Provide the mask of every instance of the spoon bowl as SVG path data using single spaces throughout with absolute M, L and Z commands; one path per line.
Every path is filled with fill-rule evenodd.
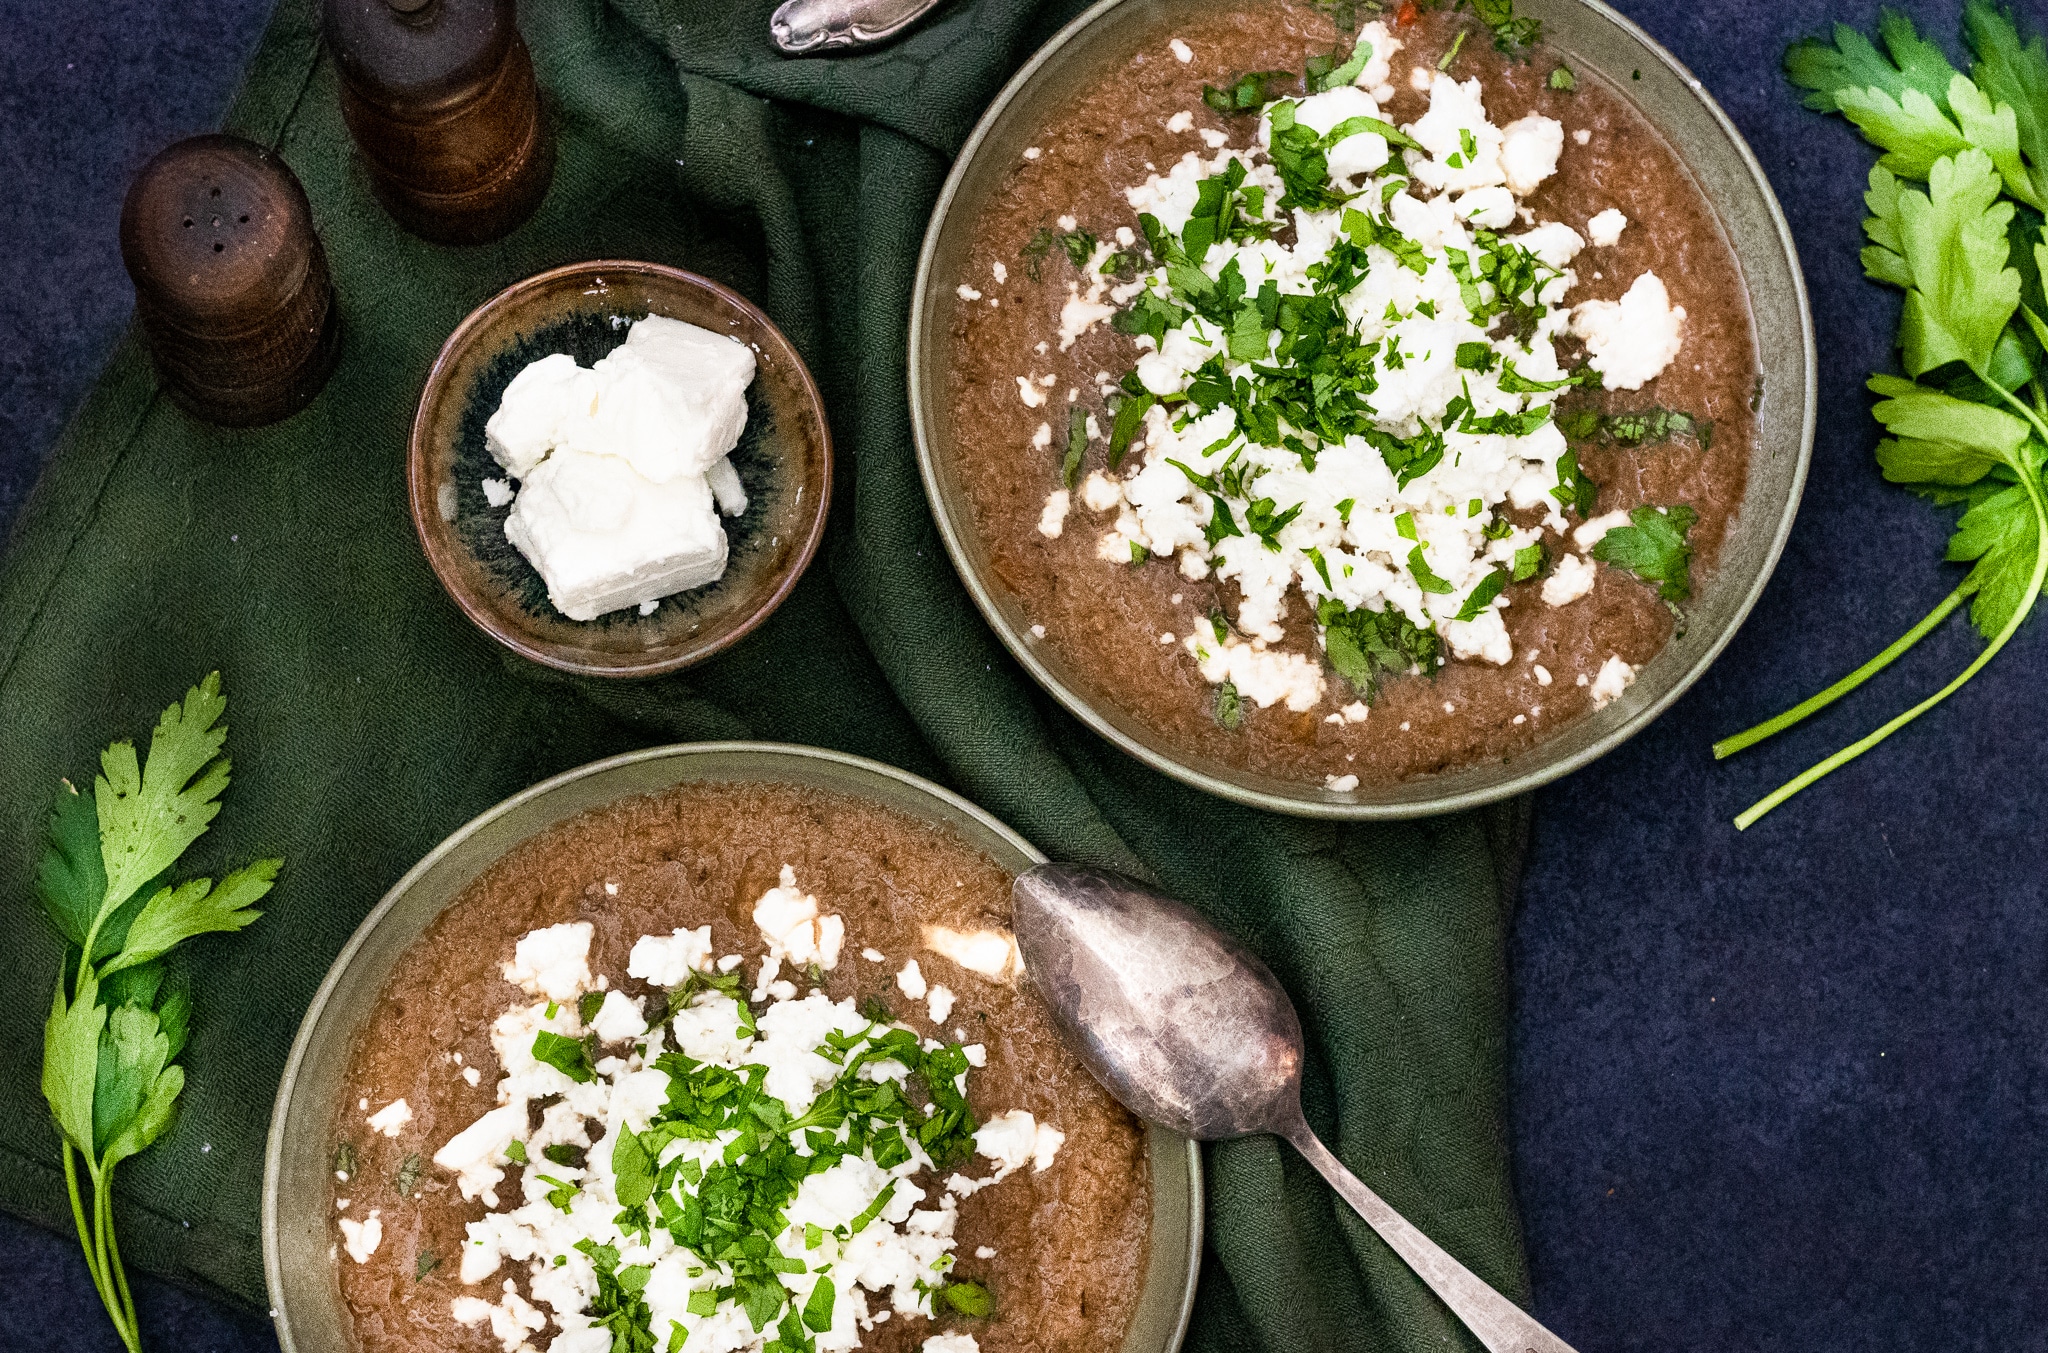
M 1137 1116 L 1199 1140 L 1216 1140 L 1262 1132 L 1281 1132 L 1298 1111 L 1304 1041 L 1296 1013 L 1282 986 L 1255 956 L 1182 903 L 1147 891 L 1130 879 L 1073 865 L 1045 864 L 1020 875 L 1013 887 L 1013 924 L 1027 972 L 1069 1033 L 1074 1049 L 1093 1074 Z
M 1572 1353 L 1571 1348 L 1409 1223 L 1345 1167 L 1310 1130 L 1300 1108 L 1300 1083 L 1305 1051 L 1299 1018 L 1283 987 L 1261 961 L 1191 908 L 1131 878 L 1076 865 L 1042 864 L 1018 876 L 1013 885 L 1013 927 L 1025 970 L 1072 1048 L 1111 1093 L 1136 1115 L 1203 1141 L 1267 1132 L 1287 1138 L 1492 1353 Z

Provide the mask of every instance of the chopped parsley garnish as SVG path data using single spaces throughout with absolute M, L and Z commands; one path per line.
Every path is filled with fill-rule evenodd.
M 975 1282 L 960 1280 L 946 1284 L 940 1291 L 940 1295 L 953 1310 L 969 1317 L 984 1318 L 993 1313 L 993 1300 L 986 1288 Z
M 1552 70 L 1546 82 L 1549 89 L 1562 92 L 1573 92 L 1578 88 L 1578 81 L 1576 75 L 1568 66 L 1560 64 Z
M 1488 573 L 1473 589 L 1455 616 L 1455 620 L 1468 622 L 1476 619 L 1490 607 L 1490 603 L 1500 594 L 1510 580 L 1507 571 L 1496 569 Z
M 1550 492 L 1551 496 L 1565 506 L 1573 509 L 1582 517 L 1590 517 L 1596 504 L 1599 486 L 1582 472 L 1576 449 L 1568 449 L 1558 458 L 1557 467 L 1559 482 Z
M 1074 488 L 1077 483 L 1088 440 L 1086 423 L 1088 416 L 1087 410 L 1078 403 L 1070 406 L 1068 432 L 1066 449 L 1061 468 L 1061 480 L 1068 489 Z
M 1542 572 L 1547 562 L 1547 548 L 1540 540 L 1515 551 L 1512 563 L 1512 581 L 1520 582 L 1536 576 Z
M 1203 101 L 1212 110 L 1225 115 L 1258 110 L 1271 100 L 1268 87 L 1275 82 L 1290 82 L 1294 77 L 1291 71 L 1268 70 L 1245 73 L 1226 89 L 1204 86 Z
M 540 1062 L 553 1066 L 577 1083 L 590 1083 L 594 1078 L 591 1055 L 585 1041 L 542 1029 L 537 1033 L 532 1048 L 532 1055 Z
M 438 1254 L 433 1249 L 425 1249 L 420 1252 L 415 1265 L 415 1283 L 423 1281 L 426 1276 L 438 1268 L 440 1261 Z
M 1217 686 L 1215 696 L 1215 716 L 1219 725 L 1228 730 L 1235 730 L 1241 725 L 1244 711 L 1241 697 L 1233 682 L 1225 681 Z
M 1609 530 L 1591 550 L 1593 558 L 1628 570 L 1649 581 L 1659 583 L 1659 596 L 1668 602 L 1686 599 L 1690 591 L 1689 565 L 1692 551 L 1687 535 L 1698 518 L 1695 509 L 1680 503 L 1667 509 L 1643 505 L 1629 511 L 1631 525 Z
M 1338 599 L 1325 597 L 1317 606 L 1317 619 L 1325 628 L 1326 652 L 1333 666 L 1368 705 L 1377 699 L 1382 679 L 1389 676 L 1434 669 L 1441 651 L 1435 632 L 1415 626 L 1399 608 L 1350 610 Z
M 1425 593 L 1447 595 L 1453 591 L 1452 584 L 1432 572 L 1423 556 L 1423 545 L 1417 544 L 1408 553 L 1407 562 L 1409 570 L 1419 588 Z
M 419 1153 L 413 1152 L 404 1157 L 396 1174 L 394 1187 L 401 1198 L 409 1198 L 417 1184 L 422 1168 L 422 1159 Z
M 1713 423 L 1688 413 L 1658 406 L 1639 410 L 1607 414 L 1583 408 L 1558 416 L 1558 426 L 1568 439 L 1631 446 L 1660 444 L 1678 436 L 1686 436 L 1697 442 L 1703 450 L 1711 449 Z

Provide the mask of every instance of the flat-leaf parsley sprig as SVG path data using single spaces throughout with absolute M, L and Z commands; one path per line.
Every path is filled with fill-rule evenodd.
M 2010 14 L 1983 0 L 1967 0 L 1961 26 L 1976 59 L 1966 77 L 1902 15 L 1886 10 L 1878 26 L 1884 53 L 1855 29 L 1837 25 L 1833 45 L 1808 38 L 1787 51 L 1786 70 L 1815 110 L 1840 112 L 1886 153 L 1869 175 L 1865 274 L 1906 292 L 1899 342 L 1907 379 L 1878 374 L 1868 384 L 1881 399 L 1872 412 L 1888 433 L 1876 452 L 1884 476 L 1935 502 L 1963 506 L 1946 560 L 1973 565 L 1964 580 L 1910 631 L 1860 668 L 1793 709 L 1714 745 L 1717 758 L 1731 755 L 1811 716 L 1891 664 L 1968 599 L 1971 621 L 1988 642 L 1972 663 L 1939 691 L 1784 785 L 1734 819 L 1743 829 L 1800 790 L 1872 748 L 1962 687 L 2002 649 L 2035 606 L 2048 569 L 2048 299 L 2042 290 L 2048 262 L 2041 211 L 2048 206 L 2048 50 L 2039 34 L 2024 44 Z
M 146 761 L 140 764 L 132 742 L 120 740 L 106 748 L 90 799 L 65 780 L 56 796 L 37 884 L 44 910 L 66 944 L 46 1025 L 42 1088 L 62 1138 L 63 1167 L 73 1216 L 93 1283 L 125 1347 L 140 1353 L 139 1325 L 113 1227 L 112 1186 L 116 1165 L 147 1148 L 170 1128 L 185 1079 L 175 1059 L 185 1043 L 193 1011 L 188 990 L 162 961 L 177 944 L 200 934 L 238 931 L 262 914 L 250 908 L 269 891 L 281 861 L 261 859 L 214 882 L 203 878 L 172 885 L 167 872 L 213 821 L 230 777 L 219 675 L 214 672 L 164 712 L 153 733 Z

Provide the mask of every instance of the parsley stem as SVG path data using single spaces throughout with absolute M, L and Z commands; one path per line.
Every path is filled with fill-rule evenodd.
M 1896 660 L 1950 615 L 1969 594 L 1960 586 L 1949 594 L 1912 628 L 1880 653 L 1849 674 L 1814 696 L 1766 721 L 1715 743 L 1712 752 L 1717 760 L 1726 758 L 1798 724 L 1856 688 Z
M 95 1287 L 126 1344 L 127 1338 L 123 1324 L 109 1290 L 104 1269 L 96 1259 L 92 1239 L 96 1228 L 88 1222 L 80 1192 L 78 1172 L 71 1143 L 66 1139 L 61 1144 L 64 1171 L 73 1218 L 89 1273 Z
M 1734 818 L 1737 829 L 1745 829 L 1809 785 L 1871 749 L 1961 688 L 2002 649 L 2031 611 L 2048 576 L 2048 503 L 2044 503 L 2039 475 L 2023 469 L 2019 481 L 2025 486 L 2036 519 L 2036 556 L 2026 592 L 2005 626 L 1962 673 L 1933 695 L 1865 737 L 1814 766 Z

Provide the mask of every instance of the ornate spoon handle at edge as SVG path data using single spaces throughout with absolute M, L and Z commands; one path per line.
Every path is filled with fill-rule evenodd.
M 1465 1267 L 1383 1201 L 1334 1156 L 1312 1132 L 1298 1113 L 1292 1123 L 1279 1130 L 1469 1329 L 1491 1353 L 1574 1353 L 1571 1347 Z
M 785 55 L 818 54 L 852 49 L 889 40 L 898 35 L 938 5 L 942 0 L 785 0 L 770 17 L 771 43 Z

